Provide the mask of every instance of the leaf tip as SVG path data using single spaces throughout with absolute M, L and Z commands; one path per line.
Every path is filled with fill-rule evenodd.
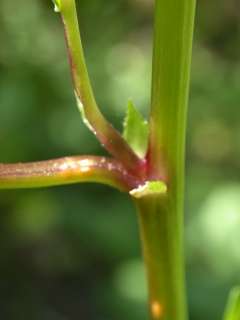
M 61 8 L 62 2 L 61 0 L 52 0 L 54 5 L 54 11 L 58 13 L 61 12 Z
M 149 130 L 147 121 L 144 118 L 134 105 L 134 103 L 129 99 L 128 101 L 127 110 L 123 125 L 123 137 L 139 157 L 144 157 L 146 153 L 148 141 L 148 130 Z

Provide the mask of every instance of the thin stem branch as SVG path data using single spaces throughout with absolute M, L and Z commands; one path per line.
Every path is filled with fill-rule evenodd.
M 75 92 L 78 99 L 78 104 L 80 107 L 89 126 L 101 143 L 109 153 L 122 162 L 131 172 L 139 173 L 143 171 L 138 169 L 144 167 L 144 160 L 139 159 L 130 147 L 121 136 L 104 117 L 100 111 L 97 105 L 92 88 L 89 77 L 85 61 L 80 34 L 78 21 L 75 0 L 61 0 L 60 12 L 64 24 L 65 34 L 71 67 L 72 75 L 75 88 Z
M 0 163 L 0 189 L 25 188 L 32 188 L 45 187 L 84 182 L 95 182 L 109 185 L 117 188 L 122 191 L 127 191 L 133 187 L 137 182 L 123 167 L 118 161 L 104 157 L 88 156 L 76 156 L 74 157 L 68 157 L 52 160 L 28 163 L 8 164 L 4 164 Z

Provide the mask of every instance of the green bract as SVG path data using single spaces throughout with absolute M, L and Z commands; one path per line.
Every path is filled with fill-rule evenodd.
M 140 198 L 138 199 L 148 196 L 155 196 L 166 195 L 167 193 L 167 188 L 166 184 L 162 181 L 147 181 L 144 185 L 140 186 L 137 188 L 130 191 L 130 195 L 131 195 L 135 198 Z
M 54 4 L 54 11 L 56 12 L 60 12 L 61 10 L 61 3 L 62 5 L 61 0 L 52 0 Z
M 148 134 L 149 136 L 148 124 L 147 122 L 140 113 L 135 107 L 132 101 L 129 101 L 128 104 L 127 113 L 124 122 L 124 127 L 123 136 L 128 143 L 134 151 L 139 157 L 144 157 L 146 153 L 148 144 Z

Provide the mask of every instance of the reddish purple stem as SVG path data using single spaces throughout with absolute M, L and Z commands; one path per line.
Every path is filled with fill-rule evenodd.
M 116 160 L 104 157 L 90 156 L 76 156 L 72 157 L 68 157 L 52 160 L 27 163 L 9 164 L 0 164 L 0 188 L 17 188 L 40 187 L 83 182 L 98 182 L 114 186 L 123 191 L 128 191 L 135 187 L 139 184 L 135 177 L 128 173 L 124 167 Z

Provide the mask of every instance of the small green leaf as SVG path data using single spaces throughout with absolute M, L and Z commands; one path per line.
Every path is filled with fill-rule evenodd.
M 232 290 L 230 293 L 226 309 L 224 315 L 224 320 L 239 320 L 240 318 L 240 287 L 237 287 L 233 289 Z
M 56 12 L 60 12 L 61 10 L 61 0 L 52 0 L 54 4 L 54 11 Z
M 142 198 L 146 196 L 165 195 L 166 195 L 167 191 L 167 187 L 164 181 L 147 181 L 144 185 L 140 185 L 139 187 L 134 189 L 130 191 L 130 195 L 137 199 Z
M 124 122 L 124 127 L 123 136 L 128 143 L 139 157 L 144 157 L 146 153 L 148 144 L 148 137 L 149 131 L 147 122 L 140 113 L 135 107 L 131 101 L 129 101 L 128 104 L 127 113 Z

